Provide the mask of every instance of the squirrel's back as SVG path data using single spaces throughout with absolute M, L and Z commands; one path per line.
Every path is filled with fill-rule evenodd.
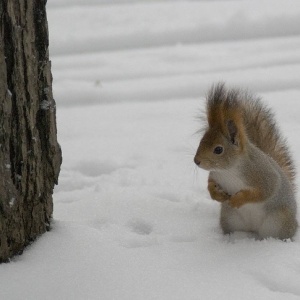
M 219 83 L 211 88 L 208 94 L 207 101 L 207 113 L 209 125 L 216 122 L 223 122 L 224 112 L 228 111 L 228 107 L 239 115 L 245 131 L 247 138 L 257 147 L 274 159 L 288 178 L 294 188 L 295 186 L 294 182 L 295 176 L 295 167 L 288 149 L 285 140 L 281 135 L 274 119 L 274 115 L 269 108 L 262 104 L 259 98 L 253 96 L 247 92 L 236 89 L 226 89 L 224 83 Z

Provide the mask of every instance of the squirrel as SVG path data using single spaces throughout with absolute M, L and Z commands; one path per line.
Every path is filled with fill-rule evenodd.
M 208 190 L 212 199 L 221 202 L 220 224 L 224 234 L 229 234 L 237 231 L 254 232 L 259 239 L 263 239 L 271 237 L 283 240 L 290 239 L 295 235 L 298 226 L 296 216 L 297 206 L 295 198 L 295 167 L 284 138 L 280 134 L 273 113 L 263 104 L 259 98 L 253 96 L 248 92 L 237 89 L 227 89 L 224 83 L 218 83 L 211 88 L 207 96 L 206 108 L 207 118 L 207 125 L 194 158 L 195 165 L 209 172 L 208 183 Z

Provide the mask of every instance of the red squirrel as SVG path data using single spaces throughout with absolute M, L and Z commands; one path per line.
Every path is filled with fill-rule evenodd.
M 206 110 L 207 116 L 207 126 L 195 156 L 194 161 L 199 168 L 209 171 L 208 188 L 211 198 L 221 202 L 220 224 L 225 235 L 237 231 L 255 232 L 259 239 L 271 237 L 284 240 L 294 236 L 298 227 L 296 217 L 297 207 L 295 197 L 295 168 L 285 141 L 279 132 L 273 113 L 258 99 L 245 92 L 235 89 L 227 89 L 223 83 L 219 83 L 211 88 L 208 94 Z

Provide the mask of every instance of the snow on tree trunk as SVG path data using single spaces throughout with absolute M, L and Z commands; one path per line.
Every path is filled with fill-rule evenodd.
M 61 163 L 61 151 L 57 140 L 55 103 L 52 93 L 52 83 L 51 66 L 48 55 L 48 31 L 45 6 L 47 1 L 41 0 L 0 0 L 0 262 L 7 261 L 10 257 L 23 251 L 24 247 L 49 228 L 53 207 L 52 196 L 54 186 L 57 182 Z

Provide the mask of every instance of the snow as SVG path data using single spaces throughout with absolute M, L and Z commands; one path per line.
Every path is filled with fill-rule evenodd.
M 300 4 L 296 1 L 241 1 L 49 0 L 47 6 L 50 35 L 50 49 L 54 81 L 53 90 L 57 106 L 58 137 L 63 151 L 63 163 L 58 185 L 54 194 L 54 213 L 51 231 L 46 233 L 8 264 L 2 264 L 0 270 L 0 299 L 104 299 L 173 299 L 300 299 L 300 232 L 291 243 L 272 239 L 257 241 L 243 232 L 224 237 L 218 225 L 219 204 L 211 200 L 206 189 L 207 173 L 194 167 L 193 157 L 201 136 L 199 116 L 203 107 L 205 92 L 214 81 L 223 80 L 230 85 L 246 88 L 260 95 L 275 112 L 282 131 L 287 138 L 298 168 L 300 160 L 297 156 L 299 147 L 300 49 Z

